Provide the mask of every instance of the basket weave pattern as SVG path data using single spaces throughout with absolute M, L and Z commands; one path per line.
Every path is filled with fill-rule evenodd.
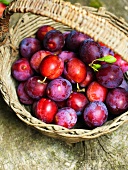
M 71 143 L 75 143 L 83 140 L 95 138 L 99 136 L 115 130 L 121 126 L 124 122 L 128 121 L 128 111 L 119 116 L 115 119 L 107 122 L 101 127 L 96 128 L 92 130 L 80 129 L 69 129 L 56 125 L 51 124 L 47 124 L 39 120 L 31 115 L 29 108 L 25 107 L 24 105 L 20 104 L 16 92 L 16 88 L 17 84 L 11 75 L 11 68 L 12 64 L 19 56 L 18 50 L 19 44 L 22 39 L 26 37 L 33 36 L 39 27 L 44 24 L 48 24 L 63 32 L 70 30 L 75 29 L 82 32 L 87 34 L 94 38 L 94 40 L 102 42 L 106 44 L 112 48 L 116 52 L 120 54 L 124 59 L 128 61 L 128 24 L 123 20 L 118 19 L 117 17 L 101 8 L 99 10 L 92 8 L 88 7 L 84 7 L 78 4 L 73 6 L 71 3 L 58 0 L 26 0 L 22 1 L 18 0 L 10 4 L 10 6 L 6 9 L 4 17 L 0 21 L 0 83 L 0 87 L 3 97 L 6 102 L 13 110 L 20 119 L 27 124 L 35 128 L 44 134 L 52 137 L 61 139 Z M 25 13 L 23 15 L 14 27 L 9 28 L 9 18 L 12 14 L 19 12 Z

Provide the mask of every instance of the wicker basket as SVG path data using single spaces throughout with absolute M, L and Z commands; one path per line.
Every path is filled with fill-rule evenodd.
M 32 116 L 28 108 L 21 104 L 18 99 L 16 92 L 16 88 L 17 84 L 14 80 L 11 75 L 11 66 L 14 61 L 19 57 L 18 52 L 19 42 L 24 38 L 30 36 L 34 36 L 35 32 L 37 31 L 38 27 L 44 24 L 48 24 L 53 26 L 63 32 L 68 30 L 75 29 L 79 31 L 87 34 L 94 38 L 94 40 L 102 42 L 110 47 L 117 53 L 121 55 L 124 59 L 128 61 L 128 25 L 123 19 L 119 19 L 114 15 L 102 8 L 97 9 L 89 7 L 83 6 L 79 4 L 72 5 L 70 2 L 65 2 L 61 0 L 15 0 L 7 7 L 2 19 L 0 19 L 0 87 L 3 97 L 6 102 L 12 109 L 20 119 L 28 125 L 35 128 L 44 134 L 51 137 L 61 139 L 69 143 L 74 143 L 88 139 L 92 139 L 115 130 L 128 120 L 128 111 L 119 116 L 113 120 L 106 122 L 103 126 L 96 128 L 92 130 L 82 129 L 68 129 L 57 125 L 51 124 L 47 124 L 43 122 Z M 9 27 L 10 18 L 13 13 L 23 13 L 22 17 L 18 21 L 14 27 Z

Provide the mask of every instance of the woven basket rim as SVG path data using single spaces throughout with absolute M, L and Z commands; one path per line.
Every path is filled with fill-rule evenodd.
M 16 114 L 22 121 L 28 125 L 33 127 L 47 135 L 67 141 L 71 143 L 74 143 L 88 139 L 92 139 L 105 134 L 113 131 L 120 127 L 123 124 L 128 121 L 128 112 L 126 112 L 116 118 L 112 121 L 111 125 L 106 124 L 101 127 L 98 127 L 92 130 L 80 129 L 69 129 L 52 124 L 47 124 L 40 122 L 42 121 L 36 120 L 37 124 L 32 122 L 36 119 L 35 117 L 33 121 L 33 116 L 29 115 L 26 119 L 24 113 L 18 113 L 15 107 L 15 103 L 10 103 L 9 95 L 8 97 L 7 92 L 8 91 L 6 85 L 2 82 L 0 77 L 0 84 L 1 88 L 0 88 L 3 95 L 3 97 L 7 104 L 14 110 Z M 9 31 L 9 27 L 8 25 L 10 16 L 14 13 L 20 12 L 28 14 L 29 12 L 35 14 L 33 15 L 45 16 L 49 18 L 48 14 L 42 15 L 39 10 L 38 12 L 34 9 L 30 8 L 26 9 L 25 6 L 28 2 L 24 1 L 23 3 L 18 0 L 13 2 L 8 6 L 2 19 L 1 18 L 2 24 L 4 23 L 5 32 L 3 31 L 1 35 L 2 35 L 2 40 L 0 50 L 1 52 L 1 48 L 5 48 L 6 44 L 8 44 L 8 38 L 10 38 L 8 33 Z M 88 12 L 91 16 L 94 15 L 99 16 L 103 18 L 103 20 L 106 16 L 107 20 L 106 18 L 107 22 L 112 16 L 112 21 L 114 17 L 117 25 L 117 28 L 121 26 L 120 30 L 124 30 L 123 35 L 124 36 L 128 38 L 128 34 L 127 29 L 128 31 L 128 25 L 124 20 L 120 19 L 119 19 L 114 15 L 108 12 L 103 8 L 101 8 L 98 10 L 94 8 L 90 7 L 84 7 L 79 4 L 73 5 L 69 2 L 65 2 L 61 0 L 48 0 L 48 2 L 56 3 L 57 5 L 62 3 L 63 4 L 72 8 L 72 9 L 79 10 L 88 15 Z M 50 18 L 58 22 L 62 22 L 57 20 L 55 15 L 54 17 L 54 15 Z M 45 6 L 47 2 L 47 1 L 43 0 L 44 4 Z M 20 4 L 25 5 L 21 7 L 20 8 Z M 127 56 L 124 60 L 128 60 Z M 70 24 L 64 24 L 70 26 Z M 39 3 L 41 1 L 40 0 L 37 2 Z M 3 24 L 2 26 L 2 31 L 3 29 Z M 36 1 L 32 2 L 34 3 L 35 2 L 36 4 Z

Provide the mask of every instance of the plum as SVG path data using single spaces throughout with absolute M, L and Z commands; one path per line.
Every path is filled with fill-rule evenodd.
M 108 111 L 106 106 L 103 102 L 99 101 L 95 101 L 91 102 L 86 106 L 83 114 L 84 116 L 84 121 L 87 126 L 91 128 L 93 128 L 101 126 L 107 121 L 108 115 Z
M 58 110 L 58 108 L 55 102 L 49 99 L 45 98 L 42 98 L 33 104 L 33 111 L 35 116 L 42 121 L 46 123 L 52 123 L 54 119 L 54 117 Z
M 98 45 L 100 44 L 96 42 L 91 39 L 86 39 L 88 40 L 84 40 L 81 45 L 80 47 L 79 54 L 82 61 L 86 64 L 90 64 L 92 61 L 102 57 L 102 50 L 100 45 Z
M 73 30 L 67 35 L 66 40 L 66 45 L 67 49 L 71 50 L 69 51 L 74 51 L 74 52 L 78 51 L 80 46 L 83 41 L 89 38 L 89 36 L 80 32 Z
M 26 37 L 28 38 L 25 38 L 20 42 L 19 49 L 21 56 L 27 58 L 31 58 L 32 55 L 36 52 L 40 50 L 41 50 L 41 45 L 39 40 L 35 38 L 31 37 Z
M 58 51 L 62 49 L 65 43 L 64 36 L 59 30 L 52 30 L 48 32 L 47 32 L 45 36 L 44 35 L 43 44 L 44 48 L 49 51 L 54 52 Z
M 45 91 L 47 86 L 47 82 L 46 81 L 44 82 L 43 78 L 39 76 L 34 76 L 30 78 L 26 81 L 25 89 L 26 93 L 32 98 L 38 100 L 45 95 Z
M 106 98 L 106 104 L 108 108 L 108 110 L 112 113 L 110 114 L 117 115 L 122 114 L 123 112 L 127 111 L 128 107 L 128 92 L 124 89 L 120 87 L 116 87 L 118 88 L 111 89 L 108 93 L 107 97 Z
M 108 90 L 108 89 L 98 83 L 99 82 L 94 81 L 90 83 L 87 89 L 86 93 L 89 100 L 89 101 L 93 102 L 94 101 L 100 101 L 104 102 L 106 99 L 107 94 Z
M 50 99 L 51 99 L 55 101 L 62 101 L 67 99 L 70 95 L 72 91 L 72 86 L 70 82 L 66 79 L 62 78 L 58 78 L 53 80 L 48 84 L 46 91 L 47 95 Z
M 34 73 L 27 58 L 21 58 L 17 60 L 12 64 L 11 71 L 12 75 L 16 80 L 20 81 L 24 81 L 26 80 L 32 76 L 33 76 Z
M 25 90 L 25 87 L 26 81 L 22 82 L 21 81 L 17 88 L 17 94 L 20 101 L 22 103 L 26 105 L 28 105 L 33 104 L 34 100 L 35 99 L 33 99 L 28 95 L 27 94 Z
M 35 53 L 34 54 L 31 58 L 30 60 L 30 64 L 33 69 L 38 73 L 40 72 L 40 65 L 42 60 L 47 56 L 51 54 L 51 52 L 43 50 L 41 50 Z
M 72 82 L 73 81 L 77 83 L 78 83 L 82 82 L 85 78 L 87 73 L 87 70 L 85 65 L 80 59 L 76 58 L 73 58 L 69 60 L 65 65 L 64 74 L 67 79 Z
M 55 27 L 53 27 L 49 25 L 43 25 L 40 27 L 39 28 L 36 33 L 37 39 L 41 41 L 43 41 L 44 37 L 46 34 L 48 32 L 55 29 L 53 28 Z
M 74 128 L 72 127 L 76 124 L 77 120 L 77 115 L 74 109 L 73 109 L 69 107 L 65 107 L 60 109 L 59 110 L 55 115 L 55 116 L 54 120 L 55 124 L 62 126 L 66 128 Z
M 112 64 L 103 64 L 102 66 L 96 74 L 96 78 L 98 82 L 98 83 L 107 88 L 115 88 L 117 87 L 122 83 L 123 79 L 123 73 L 121 69 L 118 65 Z
M 64 63 L 61 58 L 56 55 L 49 55 L 45 57 L 42 61 L 40 65 L 40 71 L 41 75 L 48 78 L 49 79 L 54 79 L 59 77 L 59 75 L 60 77 L 64 69 Z

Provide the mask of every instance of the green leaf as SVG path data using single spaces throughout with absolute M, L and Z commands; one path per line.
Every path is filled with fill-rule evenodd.
M 101 65 L 99 64 L 93 64 L 93 68 L 94 67 L 97 69 L 101 68 Z
M 10 5 L 8 4 L 13 0 L 0 0 L 0 2 L 6 5 Z
M 105 56 L 96 60 L 101 61 L 103 61 L 108 63 L 112 63 L 116 62 L 116 58 L 114 56 L 108 55 L 109 56 Z

